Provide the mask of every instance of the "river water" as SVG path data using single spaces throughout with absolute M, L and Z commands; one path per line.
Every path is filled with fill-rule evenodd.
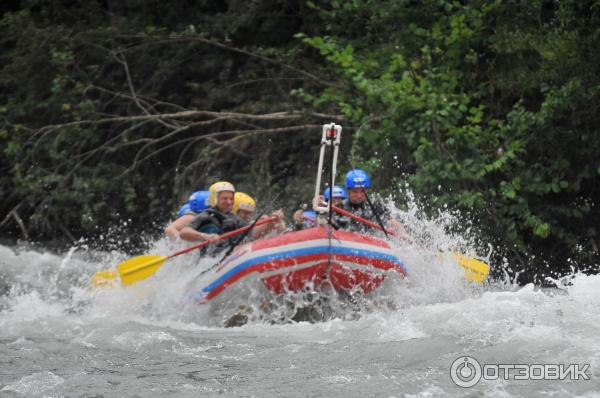
M 362 311 L 347 308 L 321 322 L 292 321 L 279 313 L 277 318 L 252 317 L 241 327 L 223 328 L 226 315 L 189 302 L 186 287 L 192 275 L 209 266 L 211 259 L 199 260 L 192 255 L 179 257 L 165 264 L 153 278 L 131 287 L 100 291 L 90 288 L 89 278 L 95 271 L 114 265 L 128 256 L 120 252 L 95 252 L 81 245 L 58 255 L 38 249 L 0 246 L 0 397 L 92 397 L 207 396 L 374 397 L 511 396 L 534 397 L 600 397 L 600 276 L 572 275 L 557 289 L 541 290 L 531 285 L 517 287 L 502 281 L 476 286 L 464 280 L 460 268 L 438 256 L 437 260 L 408 247 L 398 247 L 410 271 L 407 281 L 390 277 Z M 575 364 L 585 373 L 565 373 L 567 380 L 514 380 L 514 373 L 488 374 L 472 387 L 460 387 L 450 378 L 453 361 L 463 361 L 466 355 L 486 365 L 505 364 L 538 365 L 537 369 Z M 156 242 L 151 251 L 166 255 L 174 248 L 165 242 Z M 241 298 L 251 305 L 260 304 L 250 296 Z

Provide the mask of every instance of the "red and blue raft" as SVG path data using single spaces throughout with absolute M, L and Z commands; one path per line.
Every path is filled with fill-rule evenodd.
M 258 277 L 271 292 L 278 295 L 289 291 L 298 292 L 308 287 L 318 288 L 326 284 L 338 291 L 360 291 L 366 294 L 377 288 L 384 281 L 387 272 L 395 272 L 403 278 L 407 273 L 404 263 L 394 254 L 389 243 L 380 239 L 363 235 L 353 232 L 337 230 L 322 226 L 283 234 L 278 236 L 252 242 L 239 247 L 219 265 L 209 271 L 209 275 L 202 275 L 201 284 L 197 284 L 192 297 L 200 303 L 206 303 L 223 292 L 251 276 Z

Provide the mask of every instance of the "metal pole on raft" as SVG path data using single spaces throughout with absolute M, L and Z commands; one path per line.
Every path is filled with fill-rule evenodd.
M 330 167 L 331 167 L 330 182 L 330 190 L 332 193 L 335 179 L 338 154 L 341 137 L 342 126 L 332 123 L 330 124 L 326 124 L 322 126 L 322 135 L 320 152 L 316 183 L 314 199 L 313 200 L 313 209 L 318 213 L 326 213 L 330 211 L 329 207 L 319 205 L 319 197 L 321 185 L 321 177 L 323 169 L 323 165 L 326 146 L 329 146 L 333 154 Z

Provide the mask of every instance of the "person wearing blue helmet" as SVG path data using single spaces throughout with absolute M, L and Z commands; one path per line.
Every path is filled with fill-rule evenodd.
M 188 202 L 180 207 L 180 209 L 178 212 L 178 216 L 181 217 L 187 214 L 192 213 L 192 211 Z
M 372 206 L 368 203 L 367 192 L 371 187 L 371 179 L 367 172 L 361 169 L 353 169 L 348 172 L 345 177 L 345 181 L 347 196 L 338 207 L 350 212 L 360 217 L 373 222 L 377 222 L 381 221 L 386 229 L 393 230 L 400 238 L 411 241 L 410 237 L 402 225 L 397 221 L 391 218 L 390 212 L 386 209 L 382 202 L 378 197 L 372 202 Z M 334 222 L 341 228 L 362 232 L 366 231 L 366 226 L 358 221 L 335 213 L 333 218 Z
M 167 237 L 172 240 L 176 240 L 180 239 L 180 231 L 193 220 L 195 216 L 210 207 L 209 201 L 209 191 L 200 190 L 192 193 L 189 198 L 187 203 L 181 207 L 178 213 L 178 218 L 167 226 L 164 231 Z
M 342 187 L 335 185 L 333 188 L 333 195 L 331 193 L 331 189 L 328 187 L 323 194 L 325 202 L 329 202 L 331 196 L 333 196 L 333 204 L 335 206 L 340 206 L 343 201 L 343 200 L 347 198 L 347 194 L 346 190 Z
M 317 225 L 317 216 L 314 211 L 310 210 L 298 209 L 293 215 L 293 220 L 294 222 L 293 229 L 296 230 L 313 227 Z M 344 188 L 336 185 L 333 189 L 333 195 L 331 194 L 331 190 L 328 186 L 323 195 L 318 198 L 324 207 L 329 201 L 332 195 L 333 197 L 333 206 L 340 206 L 342 202 L 347 196 L 347 194 Z M 306 220 L 312 220 L 309 222 Z
M 317 226 L 317 216 L 316 211 L 303 209 L 298 209 L 293 215 L 293 219 L 294 223 L 292 229 L 295 230 L 300 230 Z
M 209 200 L 210 192 L 202 190 L 201 191 L 197 191 L 193 193 L 189 198 L 188 203 L 192 212 L 197 214 L 209 208 L 210 206 Z
M 306 228 L 311 228 L 316 226 L 317 215 L 315 211 L 311 210 L 303 211 L 302 220 L 303 218 L 302 223 L 305 229 Z

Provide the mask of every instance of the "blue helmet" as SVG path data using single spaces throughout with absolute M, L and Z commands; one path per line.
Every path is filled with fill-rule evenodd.
M 181 217 L 187 214 L 189 214 L 193 213 L 191 209 L 190 210 L 190 205 L 191 204 L 187 203 L 182 206 L 181 207 L 178 212 L 178 216 Z
M 364 170 L 360 169 L 353 169 L 346 174 L 346 189 L 359 188 L 370 188 L 370 178 L 368 174 Z
M 309 210 L 305 210 L 307 211 L 303 211 L 303 217 L 302 215 L 303 221 L 303 225 L 306 227 L 314 227 L 316 224 L 316 220 L 317 216 L 315 211 Z
M 333 188 L 333 198 L 337 198 L 346 199 L 347 197 L 347 193 L 344 188 L 336 185 Z M 327 188 L 324 193 L 324 195 L 325 201 L 329 201 L 331 193 L 331 189 Z
M 209 202 L 209 195 L 210 195 L 209 191 L 196 191 L 190 196 L 188 202 L 190 206 L 190 210 L 195 213 L 199 213 L 210 207 Z

